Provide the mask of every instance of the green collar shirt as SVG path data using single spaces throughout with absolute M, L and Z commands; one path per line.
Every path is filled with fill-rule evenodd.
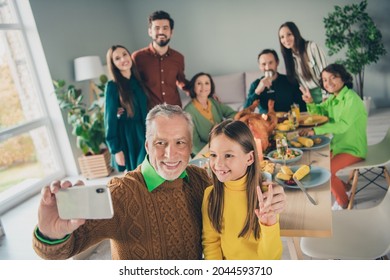
M 323 125 L 314 128 L 315 134 L 332 134 L 331 149 L 333 156 L 342 153 L 347 153 L 360 158 L 365 158 L 367 153 L 367 112 L 363 103 L 363 102 L 356 92 L 344 86 L 337 96 L 332 95 L 325 101 L 319 104 L 312 103 L 307 105 L 309 113 L 323 115 L 328 117 L 329 121 Z
M 148 156 L 146 156 L 141 166 L 141 172 L 145 180 L 148 191 L 151 192 L 158 187 L 167 180 L 163 178 L 156 172 L 156 171 L 149 161 Z M 179 178 L 186 179 L 188 179 L 188 175 L 185 169 L 180 175 Z

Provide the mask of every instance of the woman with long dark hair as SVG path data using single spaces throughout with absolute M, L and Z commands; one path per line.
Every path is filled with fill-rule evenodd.
M 323 69 L 327 65 L 325 55 L 321 48 L 314 42 L 306 40 L 302 37 L 298 28 L 294 22 L 285 22 L 280 26 L 278 35 L 279 35 L 280 48 L 284 59 L 287 77 L 289 78 L 290 82 L 298 82 L 300 86 L 301 91 L 305 93 L 309 91 L 312 96 L 315 103 L 320 103 L 327 98 L 326 92 L 321 90 L 319 82 L 320 78 L 320 74 Z
M 112 165 L 119 171 L 130 171 L 135 169 L 144 159 L 146 154 L 145 147 L 145 122 L 147 111 L 147 97 L 135 66 L 131 58 L 130 52 L 124 47 L 120 45 L 114 45 L 108 51 L 106 57 L 108 69 L 111 76 L 112 80 L 107 83 L 105 91 L 105 125 L 106 141 L 112 157 Z

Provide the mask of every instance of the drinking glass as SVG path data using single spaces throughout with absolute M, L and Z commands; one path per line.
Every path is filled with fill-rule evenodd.
M 291 110 L 294 111 L 297 118 L 298 120 L 300 117 L 300 108 L 298 104 L 294 103 L 291 105 Z
M 296 116 L 295 111 L 291 110 L 288 113 L 288 118 L 291 124 L 293 125 L 294 129 L 294 130 L 299 126 L 299 122 Z
M 264 73 L 265 78 L 269 79 L 271 82 L 272 83 L 272 78 L 274 74 L 274 71 L 270 70 L 266 70 Z M 274 93 L 274 90 L 272 89 L 272 85 L 267 89 L 267 91 L 265 92 L 270 93 Z

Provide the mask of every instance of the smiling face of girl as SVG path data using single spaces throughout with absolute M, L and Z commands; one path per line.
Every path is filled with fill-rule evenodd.
M 239 143 L 229 138 L 223 134 L 219 134 L 211 139 L 209 148 L 210 152 L 210 167 L 213 172 L 217 177 L 220 182 L 234 181 L 242 177 L 246 174 L 248 166 L 250 166 L 254 161 L 254 152 L 245 153 Z

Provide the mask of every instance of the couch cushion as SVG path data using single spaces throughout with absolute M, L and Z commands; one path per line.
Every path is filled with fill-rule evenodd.
M 233 110 L 238 111 L 242 110 L 243 108 L 244 103 L 240 101 L 241 102 L 233 103 L 223 103 L 225 104 L 232 108 Z
M 178 87 L 178 89 L 180 97 L 182 104 L 182 108 L 183 108 L 191 101 L 191 97 L 186 94 L 187 93 L 182 90 L 182 89 Z
M 215 88 L 216 94 L 220 100 L 222 102 L 227 104 L 232 103 L 244 103 L 246 97 L 245 90 L 244 73 L 239 73 L 235 74 L 230 74 L 218 76 L 212 76 L 215 84 Z
M 245 75 L 245 98 L 247 97 L 249 92 L 250 86 L 254 81 L 262 76 L 260 72 L 261 71 L 249 71 L 244 73 Z

